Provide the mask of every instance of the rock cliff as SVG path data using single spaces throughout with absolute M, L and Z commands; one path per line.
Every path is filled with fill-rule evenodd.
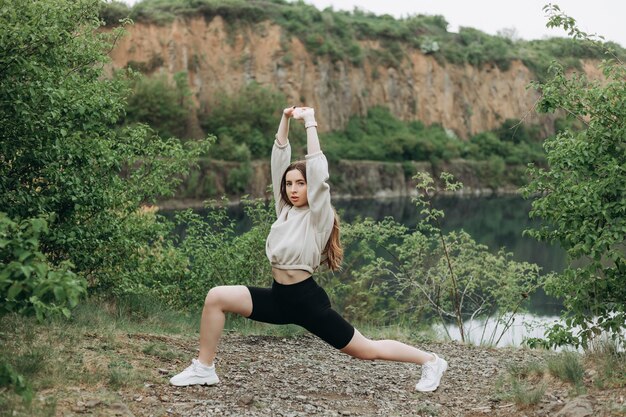
M 180 71 L 187 71 L 196 104 L 207 103 L 216 91 L 235 92 L 252 80 L 283 92 L 291 103 L 315 106 L 322 131 L 342 129 L 352 114 L 364 115 L 371 106 L 380 105 L 388 106 L 396 116 L 405 121 L 419 120 L 428 125 L 438 123 L 464 139 L 475 133 L 496 128 L 506 119 L 522 119 L 527 122 L 540 123 L 548 134 L 551 124 L 547 118 L 538 118 L 532 108 L 538 94 L 527 87 L 534 74 L 519 61 L 514 61 L 506 72 L 493 65 L 485 65 L 480 68 L 468 65 L 460 66 L 442 63 L 416 49 L 406 47 L 404 60 L 395 67 L 376 65 L 375 61 L 366 57 L 360 66 L 310 54 L 298 38 L 289 36 L 281 27 L 268 21 L 253 25 L 239 25 L 235 31 L 219 16 L 209 20 L 199 16 L 178 18 L 168 25 L 138 23 L 128 28 L 126 36 L 120 39 L 111 53 L 113 68 L 125 67 L 130 62 L 141 63 L 151 72 L 173 74 Z M 379 42 L 370 40 L 361 42 L 364 49 L 381 49 Z

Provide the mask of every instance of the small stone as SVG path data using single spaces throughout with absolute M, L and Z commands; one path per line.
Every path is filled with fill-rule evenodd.
M 573 400 L 568 402 L 556 415 L 556 417 L 589 417 L 594 415 L 593 405 L 589 399 L 585 396 L 581 396 L 573 399 Z
M 102 403 L 101 402 L 101 401 L 97 399 L 91 399 L 93 400 L 88 400 L 85 404 L 86 407 L 88 408 L 92 408 Z
M 129 417 L 134 415 L 133 414 L 127 406 L 123 403 L 113 403 L 109 408 L 113 413 L 114 415 L 119 416 L 125 416 Z
M 158 372 L 161 374 L 169 374 L 169 370 L 164 369 L 162 368 L 158 368 Z
M 239 404 L 244 405 L 248 405 L 252 404 L 253 400 L 254 400 L 254 396 L 249 394 L 244 394 L 246 395 L 242 395 L 238 401 Z

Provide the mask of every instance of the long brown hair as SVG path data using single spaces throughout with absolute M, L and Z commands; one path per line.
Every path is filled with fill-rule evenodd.
M 330 237 L 323 251 L 322 252 L 323 264 L 327 265 L 329 269 L 334 271 L 340 269 L 343 258 L 344 251 L 340 241 L 340 225 L 339 218 L 333 207 L 334 217 L 334 222 Z M 299 170 L 306 182 L 307 181 L 306 172 L 306 161 L 300 160 L 290 164 L 285 171 L 281 179 L 280 190 L 281 197 L 284 203 L 293 206 L 286 192 L 286 174 L 290 171 L 295 170 Z

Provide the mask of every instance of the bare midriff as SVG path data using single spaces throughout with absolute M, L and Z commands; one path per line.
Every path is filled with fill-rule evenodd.
M 298 283 L 303 281 L 310 277 L 311 273 L 307 271 L 298 269 L 292 270 L 280 269 L 272 267 L 272 272 L 274 279 L 279 283 L 285 285 L 290 285 Z

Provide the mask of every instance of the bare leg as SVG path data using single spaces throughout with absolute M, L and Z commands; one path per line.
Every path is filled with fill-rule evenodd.
M 239 285 L 235 286 L 221 286 L 213 288 L 208 292 L 203 309 L 200 327 L 200 346 L 198 360 L 205 365 L 209 365 L 214 361 L 219 340 L 224 327 L 226 312 L 236 313 L 247 317 L 251 315 L 253 306 L 250 292 L 246 286 Z
M 421 365 L 427 362 L 434 360 L 436 356 L 395 340 L 371 340 L 364 337 L 359 331 L 355 329 L 355 333 L 349 344 L 340 351 L 360 359 L 377 360 L 375 359 L 403 362 L 415 363 Z

